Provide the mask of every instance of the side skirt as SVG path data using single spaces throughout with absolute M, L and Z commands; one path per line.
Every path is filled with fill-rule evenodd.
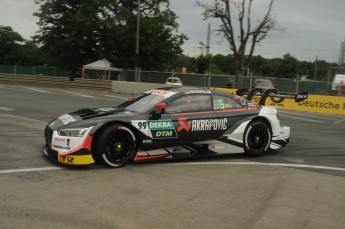
M 212 140 L 210 141 L 204 141 L 178 146 L 176 146 L 146 151 L 138 150 L 136 157 L 134 159 L 135 162 L 142 161 L 157 159 L 165 159 L 184 158 L 201 157 L 222 154 L 234 154 L 243 153 L 242 144 L 230 141 L 225 142 L 216 140 Z

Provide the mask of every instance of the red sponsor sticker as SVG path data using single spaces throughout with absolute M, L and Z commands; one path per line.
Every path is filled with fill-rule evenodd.
M 151 94 L 164 95 L 168 94 L 169 92 L 170 91 L 160 90 L 153 90 L 151 93 Z
M 188 119 L 186 118 L 179 118 L 178 121 L 180 125 L 177 129 L 178 132 L 182 132 L 180 131 L 185 130 L 186 132 L 190 132 L 191 124 L 191 122 L 190 121 L 186 122 Z

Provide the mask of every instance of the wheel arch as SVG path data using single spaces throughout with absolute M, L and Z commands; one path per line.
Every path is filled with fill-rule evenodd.
M 272 126 L 269 120 L 269 119 L 266 118 L 262 116 L 258 116 L 254 118 L 249 122 L 249 123 L 248 125 L 253 122 L 256 121 L 261 121 L 265 122 L 268 126 L 271 132 L 272 135 L 273 133 Z
M 104 130 L 110 126 L 117 125 L 122 125 L 128 128 L 132 131 L 135 136 L 137 144 L 136 143 L 136 148 L 138 149 L 140 141 L 139 142 L 140 137 L 138 133 L 134 127 L 127 123 L 122 121 L 113 121 L 111 122 L 105 123 L 105 124 L 96 129 L 94 133 L 93 132 L 93 136 L 91 144 L 91 148 L 92 156 L 95 152 L 93 151 L 95 151 L 94 147 L 97 140 L 99 136 L 102 132 Z

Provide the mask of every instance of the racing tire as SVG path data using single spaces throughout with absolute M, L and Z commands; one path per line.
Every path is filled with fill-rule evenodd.
M 137 150 L 136 136 L 130 129 L 122 125 L 118 125 L 109 126 L 97 137 L 95 145 L 95 154 L 97 161 L 106 166 L 112 168 L 121 167 L 128 163 L 132 161 L 136 154 Z
M 245 153 L 248 156 L 254 157 L 259 156 L 264 153 L 268 151 L 271 143 L 272 135 L 271 131 L 269 127 L 265 122 L 258 120 L 257 120 L 250 123 L 249 124 L 246 128 L 244 134 L 243 145 Z

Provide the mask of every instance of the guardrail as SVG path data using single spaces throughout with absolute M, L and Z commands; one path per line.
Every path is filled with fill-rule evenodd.
M 92 79 L 75 79 L 74 81 L 70 81 L 68 77 L 55 77 L 35 75 L 16 75 L 0 74 L 0 82 L 12 84 L 16 84 L 35 85 L 47 87 L 71 88 L 105 91 L 112 92 L 112 81 L 108 80 L 101 80 L 103 81 Z

